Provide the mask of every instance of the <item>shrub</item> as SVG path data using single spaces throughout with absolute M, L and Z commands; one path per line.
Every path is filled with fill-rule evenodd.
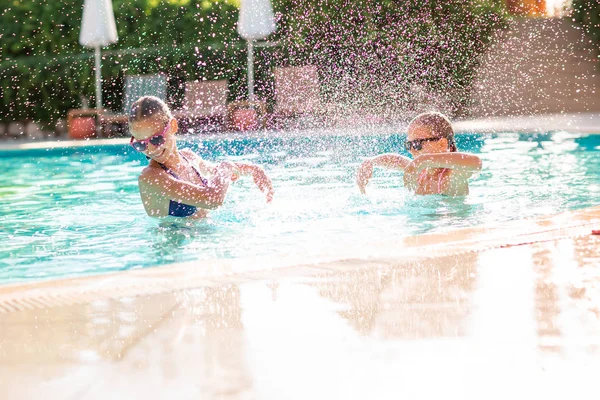
M 419 0 L 273 0 L 279 30 L 271 37 L 279 43 L 278 47 L 257 49 L 256 94 L 272 101 L 272 79 L 269 68 L 276 64 L 316 63 L 320 68 L 325 98 L 354 108 L 375 107 L 392 103 L 403 106 L 411 102 L 406 94 L 416 86 L 444 95 L 454 110 L 468 101 L 468 90 L 479 55 L 484 51 L 494 29 L 502 26 L 504 20 L 501 6 L 495 1 Z M 230 82 L 232 99 L 244 97 L 246 47 L 235 31 L 238 15 L 236 0 L 112 0 L 120 42 L 103 49 L 102 65 L 104 106 L 117 111 L 122 109 L 123 79 L 127 74 L 166 73 L 170 78 L 170 101 L 176 106 L 180 104 L 184 80 L 227 78 Z M 78 45 L 83 0 L 43 0 L 32 2 L 12 0 L 0 16 L 2 57 L 0 61 L 0 121 L 28 119 L 48 123 L 64 117 L 69 109 L 80 107 L 83 98 L 94 104 L 93 52 Z
M 600 3 L 596 0 L 573 0 L 573 19 L 585 29 L 586 33 L 590 36 L 596 45 L 600 44 Z

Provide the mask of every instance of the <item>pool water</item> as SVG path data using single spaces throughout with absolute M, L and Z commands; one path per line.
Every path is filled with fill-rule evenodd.
M 471 194 L 463 198 L 449 198 L 441 196 L 416 196 L 403 188 L 402 173 L 377 169 L 367 189 L 369 195 L 361 197 L 355 184 L 355 172 L 363 158 L 385 152 L 402 152 L 403 135 L 316 135 L 243 139 L 204 140 L 200 137 L 180 141 L 180 147 L 191 147 L 207 160 L 247 161 L 263 165 L 273 181 L 276 193 L 272 204 L 267 204 L 249 176 L 231 186 L 225 205 L 213 212 L 208 220 L 190 223 L 173 218 L 158 220 L 146 216 L 138 194 L 137 177 L 147 160 L 125 145 L 95 146 L 41 150 L 0 150 L 0 237 L 0 283 L 78 276 L 147 267 L 183 261 L 257 257 L 301 257 L 311 254 L 333 254 L 349 247 L 369 249 L 369 245 L 429 232 L 442 232 L 464 227 L 546 215 L 597 205 L 600 192 L 600 136 L 555 132 L 540 134 L 509 133 L 495 135 L 457 134 L 459 150 L 477 153 L 483 160 L 483 171 L 470 181 Z

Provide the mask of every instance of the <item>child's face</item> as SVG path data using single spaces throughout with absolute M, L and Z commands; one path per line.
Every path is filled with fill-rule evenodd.
M 174 150 L 175 146 L 175 140 L 173 135 L 177 130 L 177 121 L 173 119 L 166 124 L 164 119 L 156 118 L 150 118 L 143 120 L 130 123 L 130 131 L 135 141 L 144 141 L 146 148 L 140 152 L 144 154 L 158 162 L 162 162 L 168 158 Z M 165 140 L 146 140 L 152 138 L 156 138 L 161 135 Z M 153 144 L 158 142 L 160 144 Z
M 447 138 L 436 135 L 432 129 L 427 126 L 417 124 L 409 125 L 407 136 L 407 144 L 410 148 L 409 151 L 413 157 L 423 154 L 439 153 L 448 152 L 449 150 L 448 142 Z

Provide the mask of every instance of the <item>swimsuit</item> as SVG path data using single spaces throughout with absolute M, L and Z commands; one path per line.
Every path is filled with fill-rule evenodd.
M 170 201 L 169 206 L 169 210 L 168 215 L 176 217 L 187 217 L 193 215 L 197 210 L 196 206 L 189 205 L 171 200 Z M 190 163 L 188 159 L 179 151 L 180 156 L 189 164 L 196 173 L 204 186 L 208 185 L 206 179 L 202 177 L 200 173 L 194 165 Z M 160 163 L 158 163 L 165 171 L 176 179 L 182 180 L 180 177 L 167 167 Z

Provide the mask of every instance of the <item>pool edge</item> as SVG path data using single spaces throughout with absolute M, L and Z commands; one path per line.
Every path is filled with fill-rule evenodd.
M 141 296 L 168 293 L 205 287 L 290 278 L 298 279 L 353 269 L 394 266 L 409 262 L 424 262 L 451 256 L 460 258 L 471 253 L 589 235 L 594 228 L 600 228 L 600 205 L 580 210 L 564 212 L 552 216 L 465 228 L 442 233 L 411 236 L 402 240 L 402 246 L 398 246 L 398 241 L 392 241 L 373 246 L 366 252 L 360 249 L 337 254 L 320 255 L 316 254 L 303 259 L 299 257 L 247 257 L 239 259 L 194 261 L 165 265 L 143 269 L 115 272 L 99 275 L 24 283 L 0 285 L 0 314 L 28 310 L 80 304 L 98 300 Z M 246 269 L 249 263 L 263 266 L 252 270 Z
M 492 117 L 473 119 L 457 119 L 453 121 L 455 131 L 469 133 L 473 132 L 490 133 L 496 133 L 516 131 L 531 133 L 537 133 L 547 131 L 564 131 L 588 134 L 600 134 L 600 113 L 576 113 L 574 114 L 558 114 Z M 129 138 L 41 141 L 39 142 L 23 141 L 11 143 L 0 143 L 0 151 L 62 148 L 73 147 L 83 147 L 99 145 L 122 145 L 128 143 Z M 396 133 L 400 130 L 405 130 L 407 123 L 399 123 L 379 126 L 338 127 L 325 130 L 319 129 L 301 129 L 285 131 L 286 136 L 299 136 L 349 134 L 354 136 L 359 135 L 387 134 Z M 191 135 L 181 135 L 180 138 L 190 138 L 206 140 L 224 139 L 229 140 L 234 139 L 272 137 L 273 132 L 278 133 L 282 131 L 264 130 L 259 131 L 210 133 Z

